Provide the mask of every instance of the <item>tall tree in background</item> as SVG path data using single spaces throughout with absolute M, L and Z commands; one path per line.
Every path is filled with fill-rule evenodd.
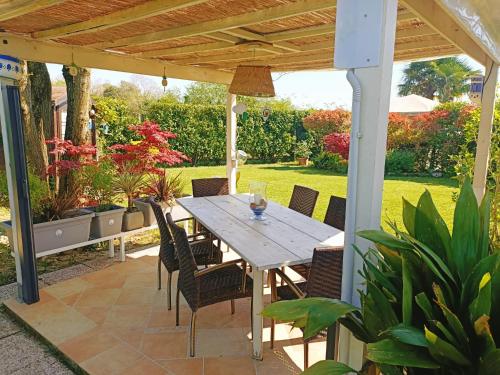
M 51 101 L 51 83 L 49 74 L 45 63 L 29 62 L 23 62 L 23 76 L 19 83 L 21 107 L 21 109 L 25 132 L 25 139 L 27 155 L 27 161 L 33 172 L 41 178 L 45 177 L 45 174 L 48 163 L 48 158 L 45 140 L 53 136 L 52 110 Z
M 441 102 L 448 102 L 468 92 L 469 88 L 469 80 L 472 75 L 478 74 L 478 71 L 473 70 L 464 60 L 456 57 L 449 57 L 430 61 L 410 63 L 403 71 L 403 82 L 398 86 L 400 95 L 416 94 L 431 99 L 437 98 Z
M 184 102 L 189 104 L 222 105 L 226 105 L 227 95 L 227 88 L 225 85 L 213 83 L 196 82 L 191 84 L 187 87 L 186 92 L 184 96 Z
M 89 142 L 89 135 L 88 126 L 90 102 L 90 70 L 86 68 L 77 68 L 77 74 L 73 76 L 69 74 L 69 66 L 64 65 L 63 68 L 63 76 L 66 83 L 67 93 L 67 111 L 65 135 L 65 139 L 70 140 L 76 145 L 80 145 Z

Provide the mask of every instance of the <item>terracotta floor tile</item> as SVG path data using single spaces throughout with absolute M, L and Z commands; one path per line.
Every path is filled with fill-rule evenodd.
M 250 356 L 251 352 L 250 342 L 247 338 L 243 329 L 239 328 L 224 328 L 220 329 L 196 329 L 196 357 L 236 356 L 245 355 Z
M 254 375 L 256 374 L 254 361 L 248 356 L 241 357 L 232 357 L 210 358 L 204 358 L 204 375 L 227 375 L 231 374 L 238 375 Z
M 288 375 L 297 374 L 301 372 L 301 370 L 289 356 L 280 348 L 276 348 L 273 350 L 265 346 L 264 348 L 263 361 L 255 361 L 255 364 L 257 375 Z
M 74 309 L 55 299 L 51 302 L 49 302 L 39 305 L 37 304 L 31 305 L 32 308 L 24 312 L 23 319 L 29 322 L 30 326 L 37 330 L 41 334 L 50 341 L 56 345 L 91 330 L 96 327 L 95 323 Z
M 162 360 L 156 361 L 163 367 L 168 370 L 169 374 L 174 375 L 203 375 L 203 359 L 199 358 L 193 358 L 191 359 L 169 360 Z
M 116 305 L 111 307 L 102 325 L 109 328 L 120 328 L 137 329 L 145 327 L 151 315 L 151 307 L 146 306 L 124 305 L 120 306 Z
M 73 360 L 79 363 L 83 362 L 93 357 L 122 343 L 122 341 L 114 336 L 108 331 L 101 328 L 96 328 L 84 334 L 66 341 L 59 345 L 59 349 L 61 350 Z
M 122 375 L 163 375 L 169 373 L 163 367 L 157 364 L 151 360 L 146 358 L 141 358 L 135 363 L 130 367 L 121 372 Z
M 81 276 L 82 279 L 90 283 L 95 287 L 106 288 L 122 288 L 128 276 L 115 271 L 114 266 L 102 270 L 98 271 Z
M 143 335 L 145 331 L 141 328 L 137 329 L 131 328 L 109 327 L 111 328 L 106 328 L 117 338 L 121 340 L 129 345 L 133 348 L 137 350 L 141 350 L 142 340 Z
M 166 359 L 170 359 L 187 358 L 187 344 L 188 336 L 186 332 L 166 332 L 162 333 L 144 334 L 142 341 L 142 350 L 145 355 L 155 360 Z
M 147 288 L 151 288 L 156 291 L 158 286 L 157 280 L 157 276 L 156 272 L 149 272 L 147 273 L 139 273 L 133 274 L 127 277 L 125 282 L 122 288 L 140 287 Z M 165 281 L 165 289 L 166 287 L 166 274 L 162 281 Z
M 114 271 L 119 272 L 125 275 L 130 275 L 136 273 L 145 273 L 152 272 L 153 266 L 143 261 L 139 258 L 132 261 L 128 261 L 119 263 L 114 266 Z
M 91 283 L 78 277 L 60 282 L 56 284 L 45 287 L 43 290 L 47 292 L 51 295 L 55 297 L 60 299 L 82 293 L 84 291 L 88 288 L 93 286 Z
M 60 300 L 66 304 L 68 306 L 73 306 L 78 300 L 81 295 L 81 293 L 75 293 L 61 298 Z
M 151 306 L 156 298 L 161 298 L 160 294 L 158 290 L 150 287 L 147 288 L 143 287 L 132 287 L 128 288 L 122 288 L 119 296 L 115 303 L 117 305 L 146 305 Z
M 84 291 L 75 305 L 77 307 L 102 307 L 114 305 L 121 292 L 121 289 L 115 288 L 100 288 L 96 287 Z
M 175 327 L 175 306 L 172 306 L 172 310 L 153 310 L 151 316 L 147 325 L 148 328 L 158 328 Z M 191 310 L 185 306 L 181 306 L 179 312 L 179 318 L 180 326 L 187 326 L 189 323 L 191 314 Z
M 121 374 L 128 368 L 134 365 L 142 356 L 138 351 L 131 349 L 127 344 L 120 344 L 101 353 L 81 363 L 81 367 L 90 374 L 95 375 L 104 375 Z
M 89 319 L 93 321 L 98 325 L 102 324 L 104 322 L 111 307 L 110 306 L 98 307 L 85 307 L 76 306 L 75 309 Z

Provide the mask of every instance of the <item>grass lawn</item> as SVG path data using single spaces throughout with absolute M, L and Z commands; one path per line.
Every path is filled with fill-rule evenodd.
M 330 195 L 345 196 L 347 187 L 347 176 L 338 175 L 310 167 L 303 167 L 287 164 L 268 164 L 266 165 L 245 165 L 240 168 L 241 176 L 238 185 L 238 192 L 247 192 L 249 180 L 256 180 L 268 182 L 268 192 L 269 198 L 284 205 L 288 204 L 294 184 L 298 184 L 308 186 L 320 192 L 314 215 L 317 220 L 323 220 Z M 431 192 L 436 205 L 447 223 L 451 227 L 454 205 L 452 199 L 452 194 L 457 191 L 455 180 L 442 178 L 402 177 L 390 177 L 385 179 L 382 216 L 383 222 L 387 219 L 395 220 L 402 227 L 401 211 L 402 207 L 401 198 L 404 197 L 414 204 L 422 192 L 427 189 Z M 66 252 L 37 259 L 38 272 L 41 274 L 93 259 L 100 256 L 106 256 L 106 244 L 102 246 L 93 246 L 86 249 L 77 249 Z M 225 176 L 225 166 L 208 167 L 182 168 L 183 176 L 186 182 L 185 193 L 191 194 L 191 188 L 190 179 L 195 178 Z M 0 285 L 15 281 L 15 270 L 14 259 L 10 255 L 10 247 L 0 241 Z M 150 235 L 138 236 L 131 242 L 127 243 L 127 248 L 145 245 L 146 243 L 159 241 L 156 234 L 152 233 Z M 8 217 L 8 210 L 0 211 L 0 217 Z
M 245 165 L 240 168 L 241 174 L 238 184 L 238 192 L 247 192 L 249 180 L 256 180 L 268 182 L 268 195 L 270 199 L 284 205 L 288 204 L 294 184 L 308 186 L 320 192 L 314 215 L 316 219 L 323 220 L 328 203 L 330 195 L 346 196 L 348 178 L 344 175 L 338 175 L 311 167 L 303 167 L 287 164 L 266 164 L 264 165 Z M 458 192 L 456 181 L 452 179 L 425 177 L 386 177 L 384 184 L 382 219 L 384 225 L 387 218 L 395 221 L 402 226 L 402 197 L 415 204 L 422 192 L 426 189 L 430 191 L 438 209 L 450 227 L 452 223 L 454 205 L 452 199 L 453 192 Z M 219 176 L 225 176 L 225 166 L 182 168 L 184 178 L 187 182 L 185 193 L 191 194 L 191 185 L 189 181 L 193 178 L 201 178 Z

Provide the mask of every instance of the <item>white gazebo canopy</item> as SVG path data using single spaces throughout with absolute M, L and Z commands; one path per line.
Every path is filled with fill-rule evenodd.
M 401 97 L 392 97 L 390 103 L 390 107 L 389 111 L 392 112 L 411 115 L 416 114 L 428 112 L 432 111 L 439 102 L 414 94 L 409 95 Z

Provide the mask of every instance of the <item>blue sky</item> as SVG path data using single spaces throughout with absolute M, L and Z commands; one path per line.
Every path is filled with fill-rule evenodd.
M 339 106 L 350 108 L 352 91 L 345 77 L 345 71 L 330 71 L 298 72 L 289 73 L 284 75 L 279 74 L 274 75 L 274 80 L 275 90 L 278 97 L 286 98 L 290 98 L 294 105 L 303 108 L 333 108 Z M 94 69 L 92 71 L 92 78 L 93 84 L 98 84 L 108 82 L 114 84 L 118 84 L 121 80 L 130 81 L 137 81 L 138 76 L 125 73 Z M 402 71 L 407 64 L 403 63 L 399 63 L 394 66 L 392 81 L 392 96 L 397 96 L 397 85 L 401 82 L 402 76 Z M 183 80 L 169 79 L 169 88 L 178 88 L 182 93 L 191 82 Z M 53 80 L 61 77 L 61 65 L 52 64 L 48 64 L 49 72 Z M 144 76 L 143 80 L 153 85 L 157 84 L 161 89 L 161 78 L 150 76 Z M 473 69 L 482 69 L 481 65 L 470 59 L 464 56 Z

